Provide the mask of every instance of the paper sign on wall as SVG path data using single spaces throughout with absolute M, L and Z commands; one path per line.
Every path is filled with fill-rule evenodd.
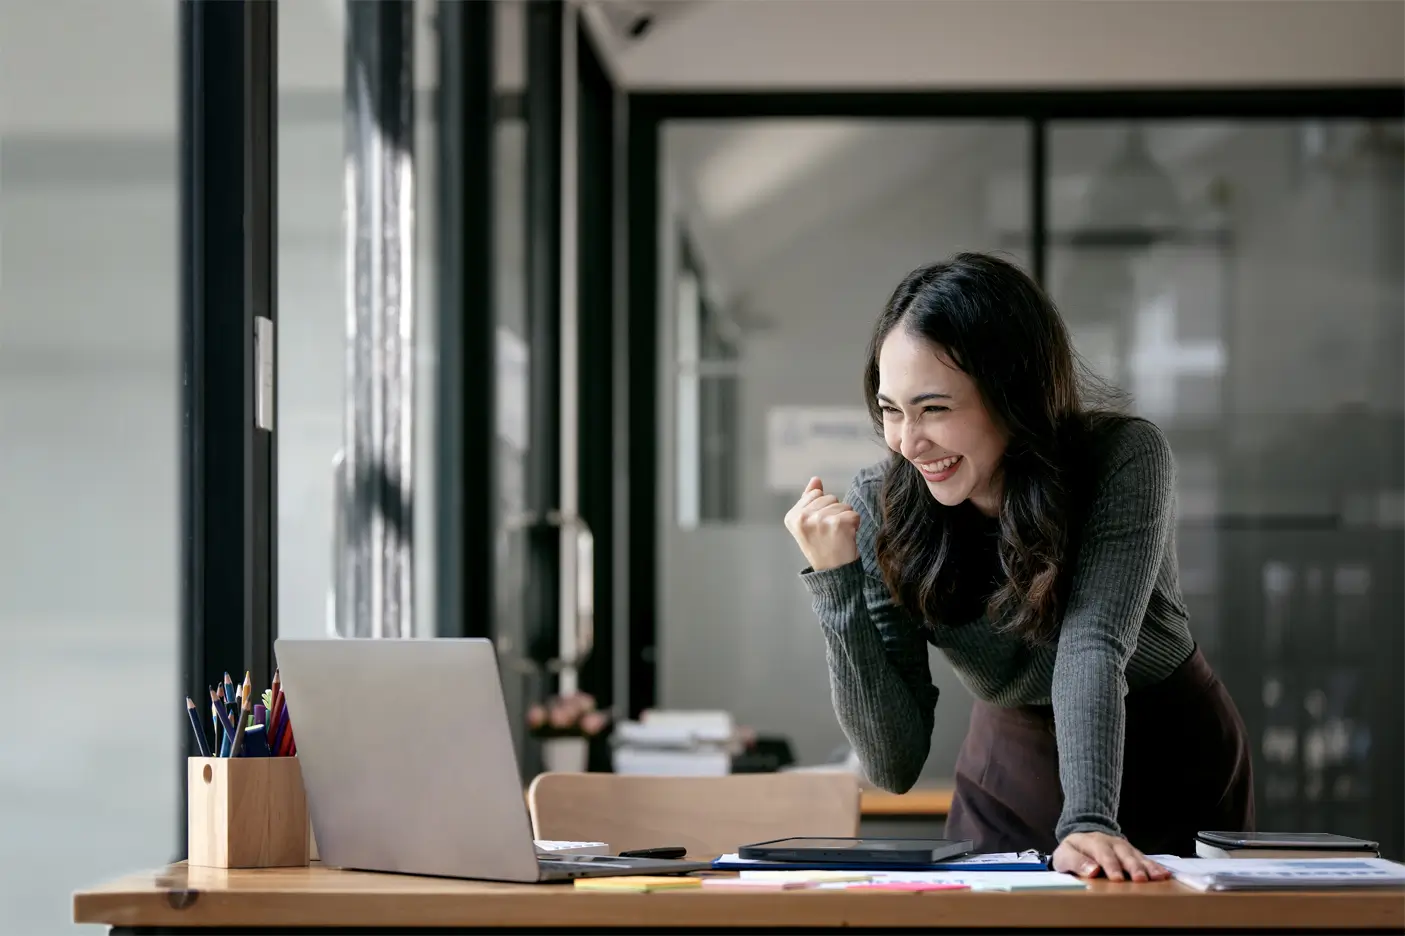
M 818 476 L 824 481 L 827 491 L 842 496 L 849 481 L 860 470 L 882 459 L 887 449 L 876 433 L 868 411 L 862 407 L 783 407 L 770 408 L 767 419 L 767 484 L 772 491 L 798 494 L 812 476 Z

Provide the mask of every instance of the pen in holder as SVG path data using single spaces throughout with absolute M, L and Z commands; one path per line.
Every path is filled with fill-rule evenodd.
M 257 868 L 306 866 L 309 861 L 309 824 L 305 794 L 297 757 L 196 757 L 188 759 L 188 861 L 189 865 L 224 868 Z

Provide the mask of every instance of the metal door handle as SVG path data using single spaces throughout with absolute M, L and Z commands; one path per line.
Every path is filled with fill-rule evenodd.
M 573 620 L 574 650 L 569 655 L 565 654 L 539 664 L 522 659 L 514 661 L 516 668 L 536 669 L 537 664 L 552 672 L 578 668 L 593 651 L 595 631 L 593 590 L 594 576 L 594 538 L 589 524 L 580 516 L 566 517 L 558 511 L 551 511 L 542 521 L 533 513 L 521 513 L 506 520 L 505 525 L 510 529 L 526 529 L 541 522 L 558 529 L 558 548 L 568 542 L 573 542 L 576 553 L 576 601 Z

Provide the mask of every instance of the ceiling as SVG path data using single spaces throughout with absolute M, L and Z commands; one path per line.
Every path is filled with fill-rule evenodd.
M 583 0 L 583 8 L 622 85 L 639 90 L 689 89 L 968 88 L 1320 84 L 1400 82 L 1405 76 L 1405 4 L 1388 0 L 1204 0 L 1109 0 L 672 0 Z M 637 36 L 637 24 L 649 20 L 649 27 Z
M 1380 83 L 1405 81 L 1405 4 L 1388 0 L 1204 0 L 1107 0 L 747 0 L 579 0 L 579 7 L 619 84 L 630 89 L 1002 88 Z M 173 0 L 3 0 L 0 4 L 0 129 L 7 133 L 173 133 L 175 121 L 177 8 Z M 336 91 L 343 81 L 343 0 L 283 0 L 279 5 L 279 84 L 286 91 Z M 498 72 L 502 87 L 521 87 L 523 73 L 521 3 L 515 0 L 500 5 Z M 432 0 L 417 0 L 417 85 L 433 86 Z

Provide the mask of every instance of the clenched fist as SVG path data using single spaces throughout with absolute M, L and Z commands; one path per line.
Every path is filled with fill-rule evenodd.
M 825 494 L 820 478 L 812 478 L 799 499 L 786 515 L 785 524 L 814 571 L 822 571 L 845 565 L 858 558 L 857 535 L 860 519 L 854 509 L 833 495 Z

